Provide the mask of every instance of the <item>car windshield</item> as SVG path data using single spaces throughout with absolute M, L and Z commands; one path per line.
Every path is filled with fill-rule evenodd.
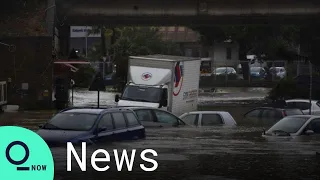
M 217 68 L 215 69 L 215 73 L 220 73 L 233 72 L 233 68 L 227 67 L 220 67 L 222 68 Z
M 260 67 L 251 67 L 250 70 L 252 72 L 259 72 L 263 69 Z
M 130 86 L 126 86 L 121 99 L 125 100 L 138 101 L 147 102 L 151 102 L 158 103 L 160 99 L 161 95 L 161 88 L 149 87 Z
M 284 118 L 272 126 L 266 133 L 266 134 L 270 134 L 274 132 L 275 131 L 282 131 L 288 133 L 296 133 L 306 122 L 309 118 L 310 117 L 286 117 Z
M 99 116 L 95 114 L 75 113 L 60 113 L 56 115 L 42 128 L 45 129 L 64 130 L 82 131 L 86 131 L 90 130 L 93 126 L 95 122 L 98 117 Z

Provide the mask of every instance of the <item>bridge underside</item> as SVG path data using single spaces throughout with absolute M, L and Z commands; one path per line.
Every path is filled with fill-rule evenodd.
M 58 16 L 60 24 L 79 25 L 97 25 L 101 24 L 118 25 L 188 25 L 192 24 L 197 25 L 235 24 L 296 24 L 311 23 L 316 20 L 320 19 L 320 1 L 304 0 L 306 1 L 280 0 L 262 0 L 258 1 L 246 0 L 239 1 L 231 0 L 217 0 L 213 1 L 191 0 L 152 0 L 138 0 L 134 1 L 124 0 L 92 0 L 88 1 L 82 0 L 56 0 Z

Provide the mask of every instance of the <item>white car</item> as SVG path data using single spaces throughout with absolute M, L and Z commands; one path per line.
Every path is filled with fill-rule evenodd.
M 307 99 L 292 99 L 290 100 L 286 100 L 286 103 L 289 108 L 295 108 L 300 109 L 302 110 L 304 114 L 309 114 L 310 105 L 310 101 Z M 314 100 L 312 100 L 311 103 L 311 114 L 314 115 L 320 115 L 320 101 Z
M 306 115 L 295 115 L 293 116 L 288 116 L 282 119 L 275 124 L 268 130 L 262 134 L 263 137 L 274 136 L 281 136 L 288 137 L 292 136 L 311 135 L 315 134 L 319 135 L 320 133 L 320 116 Z
M 286 72 L 285 68 L 283 67 L 271 67 L 269 70 L 272 74 L 273 75 L 276 77 L 280 78 L 281 79 L 285 78 L 287 73 Z
M 183 120 L 186 124 L 195 126 L 199 127 L 204 126 L 217 126 L 221 125 L 228 126 L 233 126 L 237 125 L 236 121 L 234 119 L 230 114 L 230 113 L 223 111 L 195 111 L 193 112 L 185 113 L 180 116 L 180 119 Z

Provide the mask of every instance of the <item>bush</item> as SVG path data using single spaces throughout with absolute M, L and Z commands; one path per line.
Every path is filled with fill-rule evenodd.
M 279 98 L 292 99 L 296 98 L 305 99 L 309 99 L 309 91 L 310 87 L 308 83 L 297 83 L 297 81 L 290 79 L 288 80 L 281 80 L 277 85 L 277 86 L 272 89 L 269 93 L 267 97 L 269 99 L 270 99 L 274 100 Z M 314 86 L 312 90 L 312 99 L 320 99 L 320 89 L 318 86 Z
M 90 66 L 89 66 L 86 65 L 79 68 L 78 72 L 75 73 L 73 78 L 75 82 L 75 87 L 82 88 L 87 88 L 89 87 L 93 77 L 95 73 L 95 70 Z

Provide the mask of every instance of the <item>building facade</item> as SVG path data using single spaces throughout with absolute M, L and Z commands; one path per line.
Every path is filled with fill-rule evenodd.
M 200 43 L 200 34 L 192 29 L 185 27 L 176 27 L 172 26 L 170 27 L 160 27 L 160 33 L 163 40 L 175 42 L 180 44 L 181 50 L 184 54 L 186 56 L 196 57 L 209 58 L 211 59 L 212 69 L 223 66 L 227 66 L 236 67 L 239 63 L 239 43 L 228 40 L 221 42 L 214 42 L 212 46 L 205 46 Z

